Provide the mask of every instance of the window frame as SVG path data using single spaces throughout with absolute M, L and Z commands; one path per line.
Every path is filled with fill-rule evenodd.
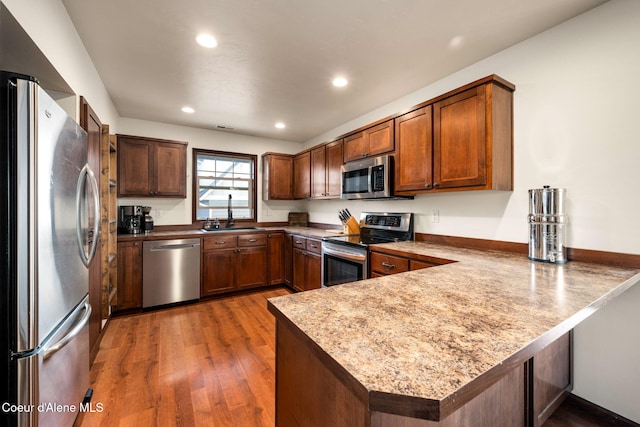
M 192 153 L 192 223 L 203 222 L 206 220 L 197 218 L 199 200 L 198 185 L 198 164 L 197 160 L 198 156 L 216 156 L 246 159 L 253 161 L 253 182 L 251 186 L 253 195 L 250 198 L 253 205 L 253 218 L 244 218 L 238 219 L 234 217 L 234 222 L 257 222 L 258 211 L 257 200 L 257 155 L 244 153 L 230 152 L 198 148 L 193 148 Z M 223 223 L 226 222 L 226 217 L 218 219 Z

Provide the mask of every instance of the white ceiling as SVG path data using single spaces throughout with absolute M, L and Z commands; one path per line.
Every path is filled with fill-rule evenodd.
M 217 0 L 62 0 L 121 116 L 209 129 L 223 126 L 235 128 L 235 132 L 292 141 L 303 142 L 599 5 L 607 0 Z M 200 47 L 194 41 L 196 34 L 204 31 L 212 33 L 220 44 L 211 50 Z M 339 74 L 346 76 L 351 84 L 339 89 L 331 85 L 332 78 Z M 183 105 L 192 106 L 197 111 L 190 115 L 180 112 Z M 463 38 L 460 47 L 452 47 L 449 42 L 456 37 Z M 276 121 L 286 122 L 286 129 L 273 128 Z

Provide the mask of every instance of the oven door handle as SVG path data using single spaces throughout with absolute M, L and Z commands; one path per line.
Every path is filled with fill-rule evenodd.
M 322 250 L 324 254 L 332 255 L 334 256 L 359 262 L 365 261 L 366 259 L 366 255 L 360 255 L 338 251 L 327 248 L 323 248 Z

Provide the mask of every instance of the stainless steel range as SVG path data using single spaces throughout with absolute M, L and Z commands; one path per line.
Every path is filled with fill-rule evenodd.
M 322 263 L 321 274 L 323 287 L 332 286 L 368 278 L 369 274 L 368 267 L 368 246 L 373 244 L 412 240 L 414 236 L 413 229 L 413 213 L 369 213 L 363 212 L 360 217 L 360 235 L 347 235 L 324 238 L 322 242 Z

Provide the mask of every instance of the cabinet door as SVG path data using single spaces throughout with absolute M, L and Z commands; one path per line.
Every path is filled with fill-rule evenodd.
M 153 168 L 153 157 L 151 144 L 143 140 L 118 136 L 118 196 L 121 197 L 133 196 L 148 197 L 152 195 L 152 183 L 150 180 Z
M 299 291 L 305 291 L 306 275 L 306 269 L 305 265 L 306 261 L 306 252 L 302 250 L 297 249 L 293 249 L 293 258 L 292 267 L 293 271 L 292 278 L 292 284 L 293 288 Z
M 344 162 L 347 162 L 360 159 L 360 158 L 364 157 L 367 150 L 367 145 L 366 145 L 364 132 L 359 132 L 344 138 Z
M 285 237 L 284 233 L 275 233 L 267 235 L 268 267 L 268 279 L 267 283 L 270 285 L 275 285 L 283 283 L 285 280 L 285 270 L 284 249 Z
M 341 167 L 343 163 L 343 140 L 341 139 L 326 145 L 325 149 L 326 153 L 326 192 L 328 197 L 335 198 L 339 198 L 341 193 Z
M 157 143 L 155 153 L 155 172 L 153 176 L 154 181 L 154 196 L 171 197 L 186 197 L 186 145 L 169 143 Z
M 285 233 L 284 242 L 284 282 L 289 285 L 293 287 L 293 236 Z
M 266 246 L 258 246 L 256 247 L 249 247 L 238 249 L 235 260 L 236 276 L 236 284 L 238 288 L 248 288 L 262 286 L 266 285 L 267 281 L 267 250 Z
M 327 195 L 326 186 L 326 150 L 324 145 L 311 150 L 311 155 L 311 198 L 323 198 Z
M 428 106 L 419 110 L 413 111 L 395 119 L 395 134 L 396 142 L 394 191 L 416 191 L 432 188 L 432 107 Z
M 367 150 L 364 156 L 369 157 L 392 151 L 394 150 L 394 136 L 393 120 L 388 121 L 380 124 L 366 130 L 365 135 Z
M 231 291 L 235 289 L 235 285 L 234 268 L 229 268 L 234 264 L 236 254 L 235 249 L 226 249 L 224 250 L 203 251 L 202 262 L 201 296 L 206 296 Z
M 263 166 L 266 166 L 266 170 L 263 173 L 263 183 L 264 187 L 263 200 L 293 200 L 293 157 L 288 155 L 268 154 L 263 158 Z
M 294 159 L 294 195 L 293 193 L 295 199 L 302 199 L 309 198 L 311 194 L 310 162 L 310 153 L 308 151 L 298 155 Z
M 116 310 L 134 309 L 142 307 L 142 242 L 122 242 L 118 244 L 117 258 L 118 270 L 117 301 Z
M 434 156 L 433 160 L 434 168 L 433 187 L 438 188 L 448 188 L 486 185 L 486 167 L 485 86 L 479 86 L 448 98 L 434 104 Z
M 321 286 L 321 255 L 314 253 L 307 252 L 305 264 L 306 268 L 305 286 L 305 290 L 319 289 Z

